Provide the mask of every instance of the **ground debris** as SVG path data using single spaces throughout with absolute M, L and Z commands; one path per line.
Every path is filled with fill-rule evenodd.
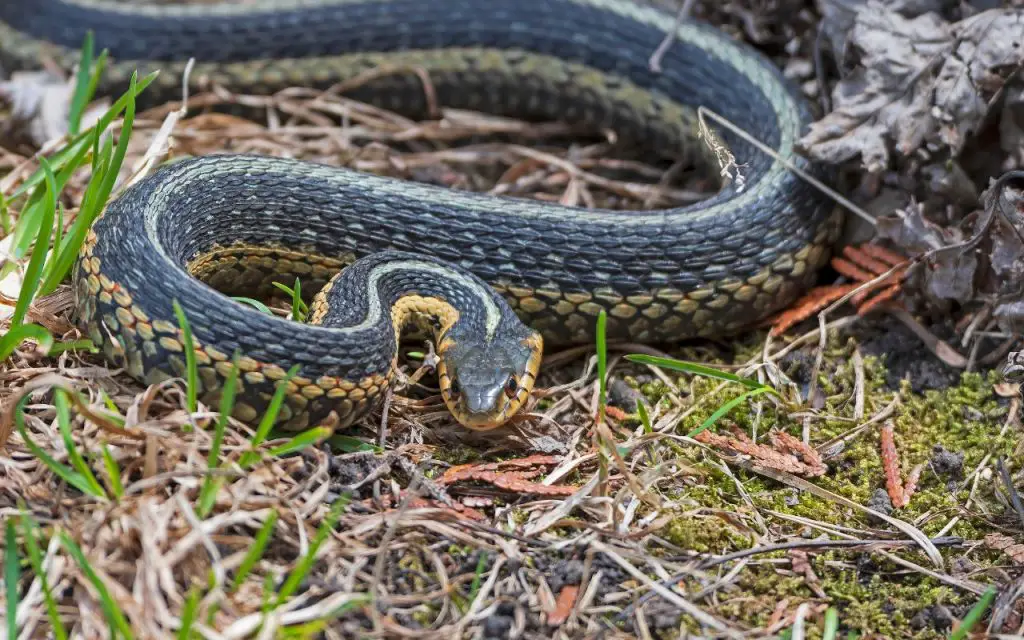
M 991 533 L 984 537 L 984 543 L 986 547 L 996 550 L 1001 551 L 1017 565 L 1024 565 L 1024 544 L 1018 543 L 1011 537 L 1007 535 L 995 533 Z
M 448 469 L 439 480 L 440 484 L 448 485 L 463 481 L 475 481 L 487 483 L 499 488 L 519 493 L 553 496 L 570 496 L 579 488 L 571 485 L 547 485 L 530 481 L 544 472 L 544 468 L 558 464 L 562 460 L 555 456 L 535 455 L 524 458 L 495 462 L 459 465 Z
M 904 482 L 901 477 L 900 460 L 895 444 L 894 425 L 893 420 L 886 420 L 880 431 L 880 438 L 881 456 L 886 479 L 886 489 L 891 500 L 893 507 L 899 509 L 907 506 L 912 496 L 916 491 L 920 476 L 924 468 L 923 464 L 918 465 L 913 468 Z
M 748 456 L 757 464 L 761 466 L 802 476 L 813 477 L 822 475 L 827 471 L 827 467 L 815 450 L 785 432 L 774 431 L 769 434 L 770 445 L 754 443 L 743 431 L 734 428 L 732 437 L 717 434 L 706 430 L 701 432 L 693 438 L 697 441 L 715 448 Z
M 1024 50 L 1018 44 L 1024 40 L 1024 15 L 1020 10 L 992 9 L 951 24 L 932 11 L 908 18 L 888 3 L 871 0 L 861 5 L 842 44 L 843 62 L 851 67 L 832 92 L 833 111 L 812 126 L 801 142 L 812 157 L 838 164 L 860 156 L 864 169 L 874 174 L 890 167 L 892 150 L 905 158 L 924 146 L 931 153 L 943 151 L 955 157 L 978 129 L 1009 76 L 1024 60 Z

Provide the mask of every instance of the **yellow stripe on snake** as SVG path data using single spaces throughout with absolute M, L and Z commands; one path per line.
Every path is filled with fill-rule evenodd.
M 659 342 L 736 333 L 788 305 L 809 285 L 839 233 L 840 216 L 823 196 L 777 161 L 725 131 L 720 136 L 737 158 L 745 183 L 730 182 L 709 199 L 687 207 L 635 212 L 588 210 L 535 201 L 463 192 L 308 163 L 254 156 L 217 155 L 177 162 L 160 169 L 111 203 L 88 236 L 74 274 L 78 321 L 109 358 L 145 384 L 184 374 L 187 360 L 171 302 L 177 300 L 191 323 L 203 399 L 215 401 L 237 354 L 241 383 L 235 415 L 244 421 L 259 419 L 280 380 L 295 366 L 279 421 L 288 428 L 303 428 L 331 416 L 343 427 L 365 416 L 393 381 L 399 338 L 408 323 L 424 324 L 434 333 L 442 398 L 455 417 L 468 428 L 489 429 L 506 422 L 529 397 L 545 347 L 592 341 L 599 311 L 608 312 L 608 339 Z M 764 56 L 710 28 L 625 0 L 290 0 L 242 4 L 144 5 L 106 0 L 7 0 L 0 4 L 0 60 L 7 69 L 31 68 L 45 57 L 70 66 L 88 29 L 111 55 L 102 92 L 125 91 L 131 71 L 163 70 L 143 99 L 177 98 L 185 61 L 196 58 L 192 80 L 258 93 L 294 86 L 327 87 L 384 66 L 425 72 L 439 105 L 535 120 L 556 120 L 614 132 L 622 143 L 639 145 L 655 157 L 692 157 L 718 171 L 696 130 L 696 110 L 700 105 L 722 115 L 808 172 L 824 177 L 827 172 L 796 155 L 794 145 L 811 117 L 806 103 Z M 346 94 L 414 117 L 424 116 L 429 106 L 419 73 L 381 74 Z M 227 296 L 271 291 L 273 280 L 290 285 L 299 276 L 305 292 L 319 289 L 308 324 L 262 313 Z M 649 58 L 671 32 L 675 37 L 655 72 Z

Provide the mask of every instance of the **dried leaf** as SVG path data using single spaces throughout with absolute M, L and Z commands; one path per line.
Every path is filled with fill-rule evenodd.
M 987 547 L 996 550 L 1001 551 L 1017 565 L 1024 565 L 1024 544 L 1018 544 L 1009 536 L 996 533 L 992 533 L 984 536 L 984 542 Z
M 458 480 L 467 479 L 475 473 L 481 471 L 494 471 L 520 469 L 527 469 L 538 466 L 555 466 L 563 460 L 559 457 L 546 455 L 533 455 L 522 458 L 494 462 L 457 465 L 448 469 L 438 481 L 441 484 L 449 484 Z
M 806 444 L 801 440 L 783 431 L 772 431 L 768 435 L 771 442 L 778 450 L 789 453 L 799 458 L 815 472 L 811 475 L 822 475 L 827 471 L 827 467 L 822 460 L 818 452 L 812 447 Z
M 731 451 L 748 456 L 757 464 L 764 467 L 803 476 L 812 477 L 823 475 L 827 468 L 822 464 L 818 465 L 808 464 L 787 452 L 780 451 L 770 446 L 753 443 L 743 432 L 737 432 L 735 437 L 728 437 L 705 430 L 696 435 L 694 439 L 704 444 L 726 451 Z
M 833 93 L 833 112 L 814 124 L 801 142 L 813 157 L 829 162 L 842 162 L 860 155 L 865 168 L 871 172 L 879 172 L 889 165 L 891 144 L 905 154 L 915 149 L 934 126 L 930 114 L 931 88 L 939 62 L 952 46 L 950 27 L 935 13 L 909 19 L 893 11 L 882 3 L 873 0 L 860 7 L 846 43 L 847 51 L 859 55 L 861 61 L 836 87 Z
M 905 506 L 903 486 L 900 470 L 899 459 L 894 440 L 894 423 L 890 420 L 886 420 L 880 431 L 881 449 L 881 457 L 886 480 L 886 489 L 894 508 L 901 508 Z
M 872 0 L 860 6 L 844 44 L 848 57 L 859 56 L 859 63 L 840 81 L 833 93 L 834 111 L 813 125 L 801 143 L 814 158 L 839 163 L 860 155 L 865 169 L 876 174 L 889 166 L 891 149 L 906 157 L 927 144 L 932 152 L 944 149 L 955 157 L 977 130 L 1012 71 L 1024 60 L 1024 52 L 1018 45 L 1024 38 L 1024 20 L 1016 10 L 991 9 L 951 25 L 933 12 L 907 18 L 887 3 Z

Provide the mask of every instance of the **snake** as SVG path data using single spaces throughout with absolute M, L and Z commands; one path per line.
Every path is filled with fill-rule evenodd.
M 113 198 L 89 230 L 71 275 L 78 324 L 110 360 L 141 383 L 155 384 L 191 373 L 203 402 L 217 402 L 233 379 L 235 418 L 254 423 L 278 401 L 275 424 L 291 430 L 329 423 L 347 427 L 368 416 L 395 385 L 400 340 L 411 331 L 425 330 L 436 350 L 438 388 L 449 413 L 464 427 L 485 432 L 505 424 L 528 404 L 545 350 L 595 341 L 601 317 L 605 340 L 658 344 L 734 335 L 757 325 L 790 304 L 811 286 L 839 236 L 842 212 L 791 168 L 828 181 L 831 169 L 798 153 L 798 141 L 814 117 L 808 100 L 765 54 L 714 27 L 637 0 L 266 0 L 179 5 L 106 0 L 6 0 L 0 4 L 0 62 L 7 71 L 37 68 L 41 59 L 72 69 L 88 32 L 109 55 L 98 93 L 124 93 L 133 73 L 161 72 L 138 98 L 140 108 L 180 97 L 185 71 L 192 91 L 215 88 L 269 95 L 286 88 L 337 89 L 345 95 L 414 118 L 436 117 L 437 108 L 471 110 L 534 122 L 557 121 L 612 136 L 617 144 L 640 149 L 650 161 L 682 159 L 719 177 L 715 194 L 686 206 L 627 211 L 481 193 L 306 161 L 228 152 L 167 162 Z M 272 293 L 297 281 L 310 300 L 306 321 L 266 313 L 238 298 Z M 709 125 L 702 108 L 733 124 L 735 128 Z M 767 155 L 749 137 L 775 151 Z

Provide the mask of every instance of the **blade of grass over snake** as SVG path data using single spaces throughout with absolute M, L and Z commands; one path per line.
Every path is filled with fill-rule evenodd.
M 197 410 L 198 402 L 197 396 L 198 376 L 194 342 L 190 325 L 178 301 L 174 300 L 172 304 L 180 328 L 182 332 L 182 342 L 184 347 L 186 362 L 186 383 L 187 407 L 189 412 L 194 414 Z
M 287 386 L 290 381 L 297 373 L 299 369 L 299 365 L 293 365 L 282 380 L 278 381 L 275 387 L 275 392 L 250 442 L 254 450 L 245 452 L 239 460 L 239 464 L 243 469 L 253 464 L 260 459 L 260 455 L 255 449 L 264 442 L 279 414 L 287 390 Z

